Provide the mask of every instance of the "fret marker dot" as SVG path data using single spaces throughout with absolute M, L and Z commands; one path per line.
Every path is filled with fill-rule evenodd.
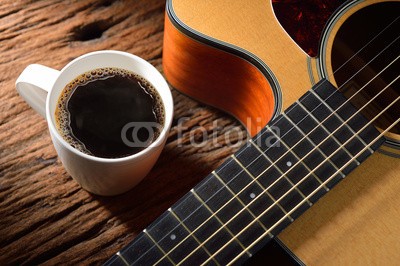
M 250 193 L 250 198 L 254 199 L 256 195 L 254 193 Z
M 176 239 L 176 235 L 175 234 L 171 234 L 170 237 L 171 240 L 175 240 Z
M 291 167 L 292 166 L 292 162 L 290 161 L 289 161 L 285 164 L 289 167 Z

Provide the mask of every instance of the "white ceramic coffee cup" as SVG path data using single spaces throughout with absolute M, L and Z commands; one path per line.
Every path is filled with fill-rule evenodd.
M 16 86 L 18 92 L 32 108 L 44 117 L 47 121 L 51 137 L 56 150 L 61 161 L 68 172 L 83 188 L 95 194 L 102 195 L 116 195 L 128 191 L 143 179 L 153 167 L 163 148 L 171 125 L 173 114 L 173 100 L 168 84 L 156 68 L 146 61 L 134 55 L 124 52 L 107 50 L 94 52 L 83 55 L 70 62 L 60 71 L 37 64 L 27 66 L 17 79 Z M 101 158 L 85 154 L 74 148 L 63 139 L 56 128 L 55 115 L 55 109 L 60 95 L 65 86 L 79 75 L 91 70 L 102 67 L 114 67 L 129 70 L 147 79 L 158 91 L 164 104 L 165 116 L 165 121 L 162 131 L 156 140 L 143 150 L 133 155 L 115 159 Z

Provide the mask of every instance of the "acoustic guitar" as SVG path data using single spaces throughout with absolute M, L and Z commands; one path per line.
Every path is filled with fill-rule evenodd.
M 306 264 L 372 264 L 395 265 L 400 261 L 400 82 L 400 1 L 350 1 L 345 3 L 331 17 L 323 32 L 317 58 L 309 57 L 285 32 L 275 17 L 272 3 L 264 0 L 243 1 L 239 0 L 168 0 L 166 10 L 163 61 L 165 75 L 173 87 L 194 98 L 232 114 L 247 127 L 252 139 L 195 187 L 106 263 L 110 265 L 232 265 L 244 263 L 272 240 L 279 238 L 300 260 Z

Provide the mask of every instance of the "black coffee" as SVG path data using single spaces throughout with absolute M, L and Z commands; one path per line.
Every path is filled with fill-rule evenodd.
M 75 148 L 87 154 L 105 158 L 120 158 L 134 154 L 144 149 L 159 136 L 164 120 L 164 108 L 160 96 L 152 85 L 142 77 L 127 70 L 115 68 L 99 68 L 80 75 L 66 86 L 59 98 L 55 114 L 58 130 L 65 140 Z

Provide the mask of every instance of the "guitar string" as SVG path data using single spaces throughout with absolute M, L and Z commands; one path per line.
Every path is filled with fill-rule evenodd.
M 329 159 L 333 157 L 335 153 L 341 150 L 346 144 L 352 140 L 369 125 L 374 121 L 384 112 L 392 106 L 400 97 L 400 95 L 396 100 L 386 107 L 372 120 L 345 142 L 338 147 L 332 154 L 325 159 L 316 167 L 311 171 L 297 183 L 293 186 L 284 194 L 278 199 L 274 201 L 272 205 L 268 207 L 265 211 L 249 224 L 246 228 L 251 225 L 255 222 L 264 214 L 279 203 L 286 195 L 298 187 L 298 185 L 318 169 L 324 163 Z M 337 131 L 346 125 L 346 123 L 360 113 L 371 102 L 381 93 L 387 89 L 393 83 L 400 77 L 400 75 L 389 84 L 378 94 L 365 105 L 344 122 L 342 126 L 339 127 L 334 131 L 327 136 L 321 143 L 317 145 L 304 156 L 289 168 L 289 170 L 284 173 L 276 180 L 273 183 L 263 190 L 263 192 L 267 191 L 271 188 L 289 172 L 306 158 L 331 136 Z M 197 249 L 201 247 L 221 230 L 224 228 L 240 214 L 259 198 L 264 193 L 261 193 L 254 198 L 245 206 L 218 229 L 211 235 L 205 240 L 184 259 L 180 261 L 177 265 L 179 265 L 183 262 L 194 253 Z M 216 254 L 220 251 L 235 239 L 233 238 L 217 251 Z M 253 180 L 249 183 L 252 183 L 260 177 L 264 173 L 261 173 Z M 239 233 L 234 236 L 236 237 L 242 233 L 244 229 Z M 355 160 L 357 156 L 353 156 L 351 160 Z M 240 194 L 244 189 L 243 189 L 238 193 L 236 195 Z M 226 204 L 220 208 L 221 210 Z M 213 258 L 212 255 L 209 259 Z M 217 212 L 212 215 L 214 216 Z M 248 187 L 249 185 L 245 186 Z
M 388 46 L 376 56 L 366 64 L 363 68 L 364 68 L 386 49 L 386 48 L 390 46 L 390 45 Z M 194 232 L 203 225 L 206 221 L 205 222 L 193 231 L 192 233 Z M 181 241 L 181 242 L 177 244 L 174 249 L 181 244 L 184 240 Z M 174 250 L 172 249 L 166 254 L 167 255 Z M 319 104 L 314 110 L 318 108 L 321 104 Z M 223 208 L 225 206 L 222 206 L 217 212 Z M 179 226 L 177 226 L 173 229 L 172 229 L 170 233 L 176 228 Z M 343 87 L 348 81 L 342 85 Z M 333 92 L 328 98 L 334 94 Z M 214 195 L 210 197 L 210 199 L 216 194 L 216 192 Z M 193 213 L 199 209 L 198 207 Z M 391 43 L 391 44 L 397 40 L 398 38 Z M 360 70 L 359 70 L 353 77 L 357 74 Z M 362 49 L 366 47 L 364 45 L 364 47 Z M 341 106 L 340 106 L 341 108 L 344 104 Z M 191 216 L 189 214 L 189 216 L 187 218 Z M 163 237 L 164 239 L 167 235 L 164 237 Z M 352 79 L 351 77 L 349 80 Z M 223 189 L 222 187 L 220 190 Z M 186 219 L 182 220 L 185 221 Z M 302 121 L 304 119 L 303 117 Z M 299 124 L 301 122 L 300 120 Z M 299 143 L 301 141 L 300 139 Z M 256 157 L 255 161 L 257 159 Z M 233 180 L 232 178 L 231 182 Z M 240 193 L 239 191 L 238 195 Z M 211 218 L 212 217 L 208 218 L 211 219 Z M 185 240 L 187 238 L 186 236 Z M 296 125 L 298 125 L 297 123 Z
M 272 226 L 271 226 L 269 230 L 265 232 L 244 250 L 239 254 L 231 261 L 226 265 L 231 265 L 237 260 L 246 252 L 251 248 L 259 241 L 262 239 L 271 231 L 285 219 L 291 214 L 299 208 L 309 199 L 320 189 L 325 185 L 333 178 L 342 170 L 346 167 L 352 162 L 353 162 L 355 158 L 353 158 L 353 159 L 349 161 L 344 165 L 330 177 L 325 181 L 316 189 L 309 195 L 306 197 L 300 202 L 291 210 Z M 361 151 L 357 153 L 355 157 L 359 156 L 369 148 L 385 134 L 398 123 L 400 122 L 400 118 L 399 118 L 382 132 L 368 145 L 361 150 Z M 400 97 L 399 97 L 393 102 L 397 102 L 397 101 Z M 219 252 L 218 250 L 213 256 Z M 262 213 L 259 217 L 263 215 Z M 246 229 L 245 227 L 242 231 Z M 249 224 L 247 227 L 250 226 Z
M 383 29 L 374 37 L 369 41 L 357 52 L 347 60 L 337 69 L 335 71 L 331 76 L 331 77 L 338 71 L 343 67 L 357 55 L 367 46 L 370 44 L 379 36 L 396 22 L 400 17 L 400 16 L 399 16 L 390 23 Z M 348 82 L 349 80 L 345 81 Z
M 345 62 L 334 72 L 329 76 L 331 77 L 345 65 L 353 58 L 359 54 L 362 51 L 374 40 L 378 37 L 384 32 L 394 23 L 400 18 L 400 16 L 394 20 L 380 32 L 371 40 L 366 44 L 362 47 L 353 55 Z M 388 46 L 387 46 L 376 56 L 372 59 L 356 73 L 356 74 L 363 69 L 379 55 L 384 51 L 386 50 Z M 201 206 L 197 208 L 189 215 L 189 216 L 184 219 L 183 220 L 183 221 L 187 220 L 190 216 L 201 208 Z M 177 226 L 174 228 L 167 234 L 161 239 L 163 239 L 166 237 L 175 230 L 175 229 L 179 227 Z M 149 249 L 135 260 L 136 261 L 149 252 L 150 249 Z M 327 99 L 337 93 L 337 91 L 336 91 L 330 95 Z M 312 112 L 319 107 L 322 103 L 321 103 L 310 112 Z M 214 195 L 210 197 L 210 199 L 218 193 L 222 188 L 221 189 L 217 191 Z M 343 87 L 350 80 L 348 80 L 340 87 Z M 298 122 L 299 123 L 301 123 L 308 115 Z M 205 223 L 205 222 L 197 228 L 196 227 L 195 231 Z M 179 242 L 176 247 L 182 243 L 183 241 Z M 279 118 L 275 123 L 279 122 L 280 120 Z M 171 250 L 166 254 L 168 254 L 173 250 Z M 257 137 L 257 138 L 262 136 L 262 134 Z M 206 199 L 205 203 L 209 201 L 207 200 Z M 217 212 L 222 209 L 221 207 Z M 163 220 L 161 220 L 157 222 L 161 222 Z M 237 176 L 235 176 L 231 181 L 236 177 Z M 397 39 L 392 42 L 392 43 L 397 40 Z M 290 131 L 286 133 L 287 135 Z M 163 259 L 166 256 L 164 255 Z M 155 263 L 157 264 L 159 261 Z M 273 126 L 274 124 L 270 125 Z M 297 125 L 299 124 L 294 124 Z M 240 154 L 239 152 L 238 155 Z
M 203 225 L 222 209 L 234 199 L 233 197 L 232 199 L 218 209 L 214 214 L 214 215 L 210 217 L 201 224 L 186 237 L 165 255 L 166 256 L 176 248 L 191 235 L 195 232 Z M 337 109 L 338 110 L 351 100 L 354 97 L 359 93 L 372 81 L 380 74 L 387 69 L 390 65 L 400 57 L 397 57 L 391 64 L 387 66 L 382 70 L 372 79 L 360 89 L 357 93 L 352 96 Z M 398 37 L 393 41 L 383 50 L 366 64 L 366 65 L 348 80 L 351 79 L 371 62 L 375 59 L 393 43 L 400 38 Z M 292 148 L 293 148 L 303 140 L 311 133 L 316 129 L 314 129 L 306 135 L 295 144 Z M 275 161 L 278 161 L 284 157 L 288 153 L 292 150 L 290 149 L 278 159 Z M 228 185 L 236 177 L 244 171 L 242 170 L 231 180 L 225 185 Z M 239 194 L 255 181 L 253 181 L 236 194 L 237 195 Z M 334 112 L 331 114 L 321 122 L 321 124 L 331 116 L 336 113 Z M 261 156 L 261 154 L 252 161 L 249 166 Z M 210 199 L 226 186 L 223 187 L 217 191 L 214 195 L 210 197 Z M 164 238 L 175 229 L 179 226 L 174 227 Z M 311 113 L 321 105 L 322 103 L 315 108 L 311 111 Z M 306 118 L 302 118 L 297 125 Z M 290 132 L 293 128 L 290 129 L 284 136 Z M 190 215 L 186 218 L 182 220 L 184 221 L 190 217 Z M 327 99 L 333 95 L 336 93 L 332 93 Z M 164 257 L 159 260 L 156 264 L 164 258 Z M 199 209 L 199 206 L 193 213 Z M 342 85 L 343 87 L 348 81 Z M 264 172 L 268 170 L 268 167 Z M 268 148 L 265 152 L 269 150 Z M 207 200 L 205 203 L 209 201 Z M 279 181 L 280 179 L 276 180 Z
M 276 160 L 274 164 L 272 164 L 257 176 L 255 180 L 253 180 L 239 191 L 236 193 L 235 197 L 239 195 L 252 184 L 262 175 L 272 167 L 283 158 L 297 146 L 303 140 L 317 128 L 315 128 L 302 138 L 294 145 L 283 154 Z M 165 255 L 167 255 L 194 233 L 200 228 L 215 215 L 220 211 L 233 200 L 236 198 L 232 198 L 228 201 L 216 211 L 215 210 L 214 214 L 207 219 L 194 230 L 172 249 Z M 364 106 L 344 122 L 343 124 L 345 124 L 366 107 L 370 103 L 374 100 L 388 88 L 395 80 L 394 80 L 365 104 Z M 269 189 L 284 178 L 285 174 L 295 167 L 298 164 L 303 160 L 299 160 L 296 164 L 292 165 L 290 169 L 266 188 L 265 190 Z M 400 56 L 399 56 L 382 70 L 373 78 L 358 91 L 358 93 L 360 92 L 372 81 L 396 61 L 397 61 Z M 321 145 L 326 140 L 319 144 L 315 147 L 307 154 L 302 158 L 305 158 Z M 344 106 L 353 97 L 358 94 L 355 94 L 342 104 L 337 110 Z M 322 121 L 319 123 L 321 124 L 332 116 L 335 112 L 333 112 Z M 254 198 L 253 202 L 257 200 L 263 193 Z M 338 130 L 342 128 L 340 127 L 330 134 L 328 137 L 333 134 Z M 259 158 L 263 154 L 259 154 L 261 155 L 256 157 Z M 326 160 L 330 158 L 327 156 Z M 269 151 L 268 149 L 263 152 Z M 239 173 L 243 172 L 242 169 Z
M 390 23 L 380 32 L 373 38 L 362 47 L 329 76 L 331 78 L 343 67 L 348 63 L 357 55 L 367 47 L 373 41 L 391 26 L 400 18 L 400 15 Z M 340 89 L 344 87 L 349 82 L 358 74 L 365 68 L 395 42 L 400 38 L 399 36 L 391 42 L 368 62 L 340 86 L 337 91 L 334 92 L 325 99 L 326 100 L 338 93 Z M 297 126 L 305 119 L 309 116 L 308 114 L 298 122 L 295 126 Z M 270 126 L 276 125 L 282 118 L 278 118 L 277 121 L 273 121 L 273 122 Z M 262 132 L 261 134 L 256 135 L 256 140 L 261 137 L 266 132 Z M 311 109 L 310 114 L 323 104 L 324 103 L 320 103 L 312 111 Z M 287 132 L 281 137 L 283 137 L 291 131 L 294 127 Z M 260 156 L 252 161 L 249 165 L 255 162 Z M 319 88 L 323 84 L 318 84 L 315 89 Z M 223 165 L 220 170 L 221 170 L 228 165 Z M 308 95 L 303 98 L 307 100 Z M 236 155 L 240 155 L 242 151 L 238 151 L 240 152 Z M 287 115 L 292 111 L 288 110 Z M 357 92 L 358 94 L 362 89 Z M 343 105 L 338 108 L 339 110 Z M 352 96 L 349 100 L 353 97 Z M 232 179 L 231 181 L 237 176 Z
M 202 224 L 197 228 L 193 231 L 195 231 L 202 226 L 205 222 L 208 222 L 206 221 L 210 219 L 207 219 L 207 220 L 203 222 L 203 224 Z M 227 202 L 226 204 L 220 208 L 217 212 L 225 207 L 225 205 L 226 205 L 230 202 Z M 183 242 L 187 237 L 185 239 L 181 241 L 178 245 L 174 247 L 174 249 L 178 246 L 179 246 L 179 244 Z M 241 191 L 240 192 L 236 194 L 235 196 L 237 196 L 237 194 L 240 194 L 247 186 L 245 188 L 241 189 L 243 190 Z M 169 251 L 166 255 L 168 255 L 171 251 L 172 253 L 173 249 Z M 191 235 L 195 232 L 193 232 L 189 235 Z M 353 78 L 355 75 L 357 74 L 353 75 Z M 371 59 L 370 63 L 372 61 Z M 283 154 L 282 158 L 284 156 Z M 341 106 L 342 107 L 344 104 Z M 350 79 L 352 79 L 351 77 Z M 222 187 L 221 189 L 223 189 Z
M 356 135 L 363 131 L 368 126 L 373 122 L 392 106 L 400 99 L 400 96 L 399 96 L 368 123 L 364 126 L 353 136 L 341 145 L 329 157 L 324 160 L 315 168 L 292 187 L 275 202 L 259 215 L 256 219 L 260 218 L 263 215 L 268 211 L 282 199 L 286 196 L 297 187 L 301 183 L 308 177 L 332 156 L 342 148 L 356 137 Z M 329 179 L 329 180 L 334 177 L 344 168 L 351 162 L 357 158 L 363 152 L 359 152 L 344 166 L 337 170 Z M 240 214 L 244 210 L 242 209 L 222 226 L 224 227 Z M 362 150 L 364 151 L 371 146 L 380 138 L 376 138 L 369 144 Z M 237 234 L 236 236 L 240 235 L 248 227 L 256 221 L 254 220 Z M 400 75 L 383 89 L 385 90 L 393 83 L 399 79 Z M 244 207 L 246 208 L 252 204 L 262 193 L 261 193 L 255 198 L 247 205 Z M 313 191 L 312 195 L 316 193 L 325 183 L 324 181 L 317 189 Z M 294 167 L 303 160 L 300 160 L 290 168 L 284 175 L 294 168 Z M 215 254 L 221 250 L 233 240 L 232 239 L 217 251 Z M 214 235 L 212 235 L 207 239 L 205 240 L 203 244 L 207 242 Z M 303 199 L 302 203 L 309 198 L 309 195 Z M 399 121 L 397 121 L 389 127 L 392 128 Z M 272 184 L 264 190 L 266 191 L 274 185 Z M 296 207 L 292 209 L 290 213 L 296 210 L 297 204 Z M 305 158 L 314 150 L 312 150 L 303 158 Z M 289 214 L 285 214 L 283 218 L 287 218 Z M 334 133 L 333 131 L 328 137 Z M 378 135 L 382 137 L 382 134 Z M 268 232 L 273 229 L 269 229 Z M 357 114 L 356 112 L 353 116 Z M 260 175 L 256 177 L 257 179 Z M 218 229 L 221 230 L 222 228 Z

